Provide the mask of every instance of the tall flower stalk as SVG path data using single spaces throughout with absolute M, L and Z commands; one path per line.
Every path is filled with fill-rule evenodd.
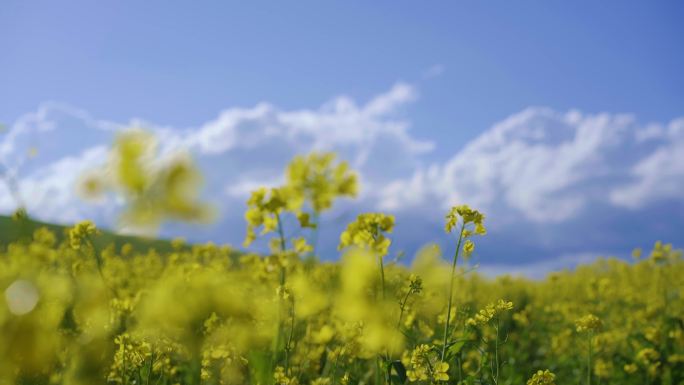
M 450 233 L 457 227 L 459 222 L 461 225 L 452 264 L 448 300 L 441 356 L 443 362 L 446 358 L 447 348 L 449 344 L 451 313 L 453 304 L 454 284 L 456 272 L 456 268 L 463 243 L 463 253 L 470 255 L 474 250 L 474 244 L 469 238 L 473 235 L 482 235 L 486 234 L 486 230 L 483 224 L 484 219 L 484 215 L 478 211 L 471 209 L 468 205 L 453 206 L 446 216 L 445 232 Z
M 452 261 L 451 275 L 450 280 L 449 296 L 447 308 L 446 319 L 445 323 L 443 344 L 442 349 L 441 356 L 441 360 L 444 361 L 448 342 L 450 319 L 453 301 L 454 284 L 455 278 L 455 273 L 464 232 L 466 226 L 461 226 L 461 229 L 457 243 L 457 247 Z
M 592 359 L 593 351 L 592 343 L 594 332 L 600 328 L 602 324 L 601 320 L 596 316 L 592 314 L 587 314 L 576 321 L 576 331 L 580 333 L 586 333 L 588 340 L 587 365 L 587 384 L 591 385 L 592 375 Z

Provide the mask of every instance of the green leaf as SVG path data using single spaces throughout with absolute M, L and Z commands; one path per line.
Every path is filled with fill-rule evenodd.
M 398 378 L 398 383 L 402 384 L 406 382 L 407 378 L 406 371 L 406 369 L 401 361 L 396 360 L 391 362 L 391 368 L 395 368 L 394 369 L 396 373 L 396 377 Z
M 451 344 L 451 345 L 448 349 L 448 355 L 452 357 L 458 354 L 462 349 L 466 342 L 466 341 L 467 340 L 463 339 L 455 342 Z
M 252 379 L 256 383 L 267 384 L 271 382 L 272 373 L 271 364 L 271 357 L 269 352 L 261 351 L 254 351 L 249 353 L 248 357 L 249 369 Z

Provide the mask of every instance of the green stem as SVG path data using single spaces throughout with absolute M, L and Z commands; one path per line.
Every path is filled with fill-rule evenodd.
M 589 339 L 588 343 L 589 345 L 588 354 L 587 375 L 587 381 L 588 385 L 591 385 L 591 376 L 592 348 L 592 338 L 593 332 L 589 332 L 588 337 L 589 335 Z
M 410 288 L 400 304 L 400 312 L 399 319 L 397 324 L 397 328 L 401 328 L 401 323 L 405 309 L 406 304 L 410 295 L 413 292 Z
M 459 379 L 459 383 L 461 383 L 463 381 L 462 372 L 461 353 L 460 351 L 457 359 L 458 371 Z
M 103 269 L 104 262 L 101 257 L 100 252 L 96 246 L 90 235 L 86 236 L 88 247 L 89 245 L 93 253 L 98 271 L 103 283 L 112 294 L 113 297 L 118 298 L 117 293 L 114 287 L 110 286 L 107 281 L 104 274 Z
M 312 256 L 316 256 L 317 246 L 318 242 L 319 226 L 320 228 L 319 217 L 319 213 L 315 211 L 314 210 L 313 218 L 313 222 L 315 226 L 313 230 L 312 239 L 312 249 L 311 254 Z
M 452 263 L 451 275 L 449 293 L 449 298 L 446 316 L 446 319 L 444 331 L 443 346 L 441 356 L 441 360 L 444 361 L 445 357 L 448 340 L 449 332 L 450 318 L 452 306 L 453 298 L 453 289 L 455 277 L 455 271 L 457 264 L 458 259 L 465 228 L 465 224 L 462 224 L 460 233 L 454 257 Z
M 382 296 L 383 300 L 386 300 L 386 295 L 385 278 L 383 260 L 382 256 L 379 257 L 379 262 L 381 278 Z
M 280 240 L 281 250 L 282 254 L 286 252 L 286 241 L 283 228 L 282 222 L 279 214 L 276 212 L 277 226 Z M 286 274 L 285 267 L 282 265 L 280 273 L 280 285 L 283 286 L 286 281 Z
M 375 369 L 375 384 L 380 385 L 381 383 L 380 364 L 379 362 L 380 358 L 379 356 L 375 361 L 376 364 Z
M 278 352 L 280 343 L 283 338 L 283 328 L 281 316 L 282 310 L 282 298 L 279 298 L 278 303 L 278 313 L 277 332 L 275 344 L 274 349 L 273 359 L 274 365 L 278 360 Z M 284 232 L 282 222 L 279 213 L 276 213 L 277 226 L 277 230 L 279 235 L 280 240 L 281 252 L 285 254 L 286 248 L 286 244 Z M 285 266 L 281 266 L 280 273 L 279 284 L 284 291 L 284 287 L 286 280 L 286 273 Z M 287 358 L 287 350 L 285 353 Z
M 151 379 L 152 371 L 155 359 L 154 354 L 151 355 L 150 361 L 146 378 L 146 385 L 150 385 L 151 381 Z
M 380 268 L 381 280 L 382 294 L 383 302 L 386 301 L 386 289 L 384 269 L 383 259 L 382 256 L 379 256 L 379 264 Z M 385 353 L 384 361 L 386 365 L 390 360 L 390 354 L 388 349 Z M 391 377 L 389 372 L 385 370 L 386 374 L 386 383 L 391 385 Z
M 286 243 L 282 222 L 279 213 L 276 213 L 277 227 L 277 228 L 279 235 L 281 247 L 281 251 L 285 253 L 286 247 Z
M 495 384 L 498 384 L 499 370 L 499 353 L 498 349 L 499 341 L 499 329 L 500 325 L 499 322 L 499 318 L 497 315 L 496 321 L 497 323 L 496 328 L 495 349 L 495 359 L 496 371 L 496 375 L 494 380 Z
M 291 313 L 291 320 L 289 336 L 285 346 L 285 370 L 287 371 L 289 368 L 289 362 L 291 347 L 292 342 L 293 338 L 295 323 L 295 304 L 293 298 L 292 302 Z
M 98 271 L 104 282 L 105 280 L 102 268 L 103 262 L 101 257 L 96 247 L 94 242 L 90 236 L 88 235 L 86 238 L 88 241 L 89 246 L 92 248 L 93 254 L 96 261 L 96 265 L 98 269 Z
M 335 360 L 332 371 L 332 385 L 335 385 L 336 381 L 337 368 L 339 357 L 339 353 L 335 359 Z
M 391 372 L 391 362 L 388 360 L 386 360 L 385 364 L 386 368 L 386 372 L 385 370 L 386 376 L 386 382 L 388 385 L 392 385 Z
M 122 368 L 122 375 L 123 385 L 127 385 L 128 381 L 128 379 L 126 373 L 126 345 L 125 340 L 121 339 L 123 340 L 123 349 Z

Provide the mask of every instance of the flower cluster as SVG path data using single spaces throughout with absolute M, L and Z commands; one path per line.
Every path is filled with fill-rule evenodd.
M 15 222 L 19 222 L 27 220 L 29 218 L 28 213 L 25 208 L 21 207 L 20 207 L 12 213 L 12 218 Z
M 291 161 L 286 170 L 286 183 L 280 187 L 268 188 L 263 187 L 253 191 L 247 202 L 248 208 L 244 215 L 247 222 L 247 233 L 244 242 L 245 247 L 249 246 L 256 238 L 256 229 L 262 227 L 261 236 L 274 231 L 280 226 L 282 232 L 283 220 L 282 215 L 288 211 L 296 217 L 301 228 L 316 228 L 317 224 L 307 209 L 313 210 L 313 217 L 317 218 L 321 213 L 331 208 L 336 199 L 342 197 L 355 197 L 358 190 L 357 174 L 350 170 L 346 162 L 334 163 L 335 153 L 313 153 L 307 156 L 297 156 Z
M 388 215 L 381 213 L 365 213 L 359 215 L 355 221 L 349 224 L 346 229 L 340 236 L 340 242 L 338 248 L 340 250 L 350 246 L 355 246 L 369 250 L 381 257 L 387 255 L 391 240 L 385 236 L 393 231 L 395 221 L 394 216 Z
M 486 235 L 486 229 L 484 225 L 484 215 L 478 211 L 471 208 L 467 205 L 461 205 L 452 207 L 446 217 L 445 232 L 450 233 L 457 227 L 460 218 L 461 228 L 459 234 L 459 244 L 463 241 L 462 251 L 466 258 L 471 256 L 475 248 L 475 244 L 470 238 L 474 235 Z
M 278 365 L 275 370 L 273 377 L 276 385 L 298 385 L 299 383 L 296 377 L 292 377 L 288 376 L 284 368 Z
M 527 385 L 555 385 L 555 375 L 547 369 L 545 370 L 539 370 L 527 381 Z
M 407 376 L 410 382 L 425 381 L 432 383 L 449 380 L 448 369 L 449 371 L 449 364 L 439 360 L 438 355 L 430 346 L 423 344 L 416 347 L 410 354 L 408 361 Z
M 482 235 L 486 234 L 486 229 L 483 224 L 484 220 L 484 215 L 478 211 L 471 208 L 467 205 L 453 206 L 446 216 L 446 221 L 445 230 L 447 233 L 451 233 L 458 223 L 460 219 L 462 225 L 474 224 L 474 230 L 467 232 L 464 236 L 472 234 Z
M 671 260 L 675 260 L 682 257 L 682 250 L 677 250 L 673 248 L 672 244 L 668 243 L 667 244 L 657 240 L 649 256 L 649 260 L 656 264 L 661 263 L 665 261 Z
M 588 314 L 578 319 L 575 323 L 576 325 L 576 332 L 593 332 L 597 330 L 601 327 L 602 323 L 600 319 L 596 316 L 592 314 Z
M 286 191 L 281 188 L 259 188 L 251 193 L 251 195 L 247 202 L 248 208 L 245 213 L 244 217 L 247 223 L 247 234 L 244 243 L 245 247 L 249 246 L 256 238 L 256 229 L 262 227 L 261 235 L 267 234 L 276 230 L 280 220 L 280 214 L 288 208 L 287 197 Z
M 93 222 L 89 221 L 82 221 L 69 230 L 69 242 L 71 247 L 76 250 L 80 249 L 82 245 L 83 240 L 87 238 L 92 235 L 96 234 L 98 230 Z
M 497 302 L 488 304 L 485 308 L 480 310 L 474 317 L 468 319 L 466 322 L 467 325 L 475 326 L 476 325 L 484 325 L 488 323 L 495 317 L 505 311 L 513 309 L 513 303 L 502 299 Z
M 321 213 L 331 208 L 334 200 L 340 197 L 355 197 L 358 192 L 358 178 L 356 173 L 351 170 L 347 162 L 335 163 L 336 154 L 330 152 L 326 153 L 318 153 L 314 152 L 306 156 L 296 156 L 286 168 L 286 184 L 292 191 L 295 197 L 294 201 L 308 201 L 315 213 Z
M 148 231 L 155 230 L 165 221 L 205 222 L 211 218 L 211 208 L 199 199 L 202 175 L 188 154 L 184 153 L 175 153 L 163 156 L 159 155 L 157 142 L 151 133 L 138 129 L 121 132 L 117 137 L 108 160 L 105 164 L 90 170 L 81 178 L 78 188 L 84 198 L 92 200 L 102 200 L 109 191 L 124 199 L 125 205 L 120 220 L 126 226 Z

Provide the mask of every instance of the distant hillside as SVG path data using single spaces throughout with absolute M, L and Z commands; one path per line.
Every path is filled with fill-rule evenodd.
M 0 215 L 0 248 L 5 247 L 8 243 L 16 241 L 22 238 L 29 238 L 35 230 L 41 227 L 46 227 L 55 233 L 61 240 L 65 238 L 68 226 L 64 226 L 36 221 L 31 219 L 19 221 L 15 221 L 10 217 Z M 114 243 L 118 249 L 125 243 L 130 243 L 138 250 L 145 250 L 153 248 L 159 251 L 170 251 L 172 248 L 169 240 L 144 238 L 140 237 L 121 235 L 106 231 L 102 231 L 102 234 L 95 238 L 95 242 L 98 247 L 102 247 Z

